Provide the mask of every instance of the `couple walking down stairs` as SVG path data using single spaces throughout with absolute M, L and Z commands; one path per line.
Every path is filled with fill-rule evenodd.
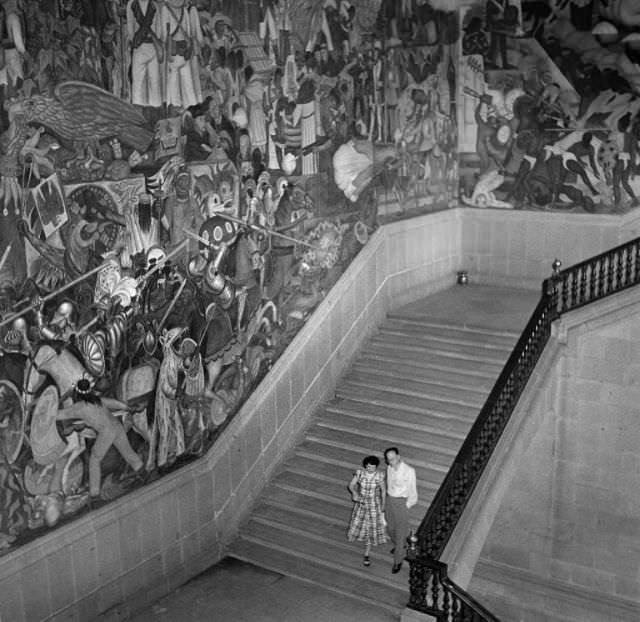
M 363 346 L 347 374 L 339 381 L 335 396 L 318 410 L 302 441 L 294 449 L 256 503 L 228 555 L 301 580 L 314 586 L 369 603 L 398 614 L 408 602 L 408 564 L 397 574 L 392 574 L 391 543 L 372 549 L 370 567 L 362 566 L 363 543 L 347 543 L 346 535 L 352 504 L 347 485 L 365 455 L 378 454 L 383 469 L 382 453 L 387 446 L 399 446 L 402 458 L 416 469 L 419 501 L 412 511 L 412 529 L 417 528 L 464 439 L 470 429 L 538 300 L 538 291 L 472 286 L 458 286 L 405 306 L 389 314 L 377 331 Z

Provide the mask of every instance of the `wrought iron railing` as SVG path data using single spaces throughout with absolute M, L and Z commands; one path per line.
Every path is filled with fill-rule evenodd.
M 439 622 L 501 622 L 467 593 L 449 579 L 447 572 L 447 565 L 441 562 L 427 559 L 423 557 L 412 559 L 411 564 L 411 581 L 419 593 L 420 602 L 426 604 L 419 609 L 432 616 Z
M 433 615 L 439 622 L 476 621 L 496 622 L 496 618 L 447 578 L 445 565 L 438 562 L 482 474 L 551 334 L 552 322 L 565 313 L 640 283 L 640 237 L 560 272 L 560 260 L 554 260 L 552 276 L 543 282 L 541 298 L 504 367 L 418 529 L 409 559 L 411 567 L 409 607 Z

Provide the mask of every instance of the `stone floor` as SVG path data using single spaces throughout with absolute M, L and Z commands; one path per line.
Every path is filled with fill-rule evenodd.
M 391 622 L 399 618 L 388 612 L 373 608 L 365 603 L 322 590 L 312 585 L 230 558 L 226 558 L 135 617 L 129 618 L 134 622 L 202 622 Z M 539 299 L 538 291 L 468 285 L 453 287 L 436 295 L 407 305 L 407 309 L 417 317 L 435 322 L 459 322 L 465 325 L 519 331 L 524 328 Z
M 233 558 L 226 558 L 135 617 L 129 619 L 133 622 L 339 622 L 393 622 L 399 618 L 390 613 L 302 582 Z

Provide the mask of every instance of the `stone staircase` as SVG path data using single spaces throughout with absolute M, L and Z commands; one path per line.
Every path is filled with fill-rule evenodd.
M 400 311 L 391 314 L 366 345 L 336 390 L 335 398 L 320 408 L 304 437 L 261 496 L 228 553 L 232 556 L 335 592 L 370 603 L 397 614 L 408 601 L 408 565 L 398 575 L 391 575 L 390 544 L 372 549 L 372 565 L 366 569 L 362 564 L 362 543 L 347 543 L 345 534 L 352 506 L 347 484 L 364 456 L 372 453 L 381 457 L 386 446 L 399 446 L 402 457 L 417 469 L 419 502 L 412 514 L 413 528 L 417 527 L 519 336 L 509 331 L 424 321 Z

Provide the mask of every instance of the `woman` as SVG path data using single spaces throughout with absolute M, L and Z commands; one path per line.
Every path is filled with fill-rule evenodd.
M 365 547 L 363 563 L 366 567 L 370 565 L 370 548 L 387 542 L 386 527 L 384 516 L 386 493 L 386 485 L 383 473 L 378 471 L 379 459 L 374 456 L 366 456 L 363 461 L 363 469 L 358 469 L 347 486 L 355 503 L 347 533 L 348 542 L 365 541 Z

